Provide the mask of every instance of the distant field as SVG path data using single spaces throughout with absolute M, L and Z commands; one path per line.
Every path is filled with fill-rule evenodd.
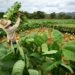
M 65 24 L 70 25 L 70 24 L 74 26 L 75 26 L 75 20 L 73 19 L 33 19 L 28 21 L 30 22 L 34 23 L 32 22 L 39 23 L 43 23 L 56 24 Z
M 75 34 L 75 20 L 73 19 L 31 19 L 33 20 L 29 20 L 28 23 L 29 25 L 27 26 L 30 26 L 32 28 L 45 27 L 50 28 L 54 28 L 59 30 L 62 31 L 67 32 L 65 31 L 73 33 L 71 32 L 74 32 Z
M 73 19 L 28 19 L 28 21 L 23 23 L 24 24 L 19 25 L 21 26 L 19 27 L 17 32 L 23 31 L 31 29 L 39 28 L 44 27 L 49 28 L 53 28 L 63 32 L 75 33 L 75 20 Z M 0 28 L 0 36 L 4 35 L 5 34 Z

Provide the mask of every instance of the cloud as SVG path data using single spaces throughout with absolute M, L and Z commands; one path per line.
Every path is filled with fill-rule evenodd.
M 0 11 L 5 11 L 16 1 L 18 1 L 22 3 L 22 6 L 20 10 L 31 12 L 37 11 L 41 10 L 40 11 L 48 12 L 46 13 L 55 12 L 74 12 L 75 10 L 75 1 L 73 0 L 0 0 Z

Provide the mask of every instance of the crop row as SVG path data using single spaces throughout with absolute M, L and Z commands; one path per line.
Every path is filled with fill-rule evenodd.
M 21 25 L 20 24 L 19 31 L 23 31 L 29 29 L 38 28 L 42 27 L 51 28 L 57 29 L 63 32 L 75 33 L 75 25 L 73 24 L 65 24 L 67 23 L 64 24 L 60 23 L 62 24 L 56 23 L 54 21 L 54 23 L 50 21 L 44 21 L 46 20 L 42 21 L 38 21 L 34 20 L 36 21 L 28 21 L 28 22 Z
M 20 32 L 20 31 L 24 31 L 30 29 L 44 27 L 49 28 L 53 28 L 63 32 L 75 33 L 75 21 L 73 20 L 28 20 L 28 22 L 23 23 L 19 26 L 17 31 Z M 0 34 L 1 36 L 5 34 L 0 28 Z

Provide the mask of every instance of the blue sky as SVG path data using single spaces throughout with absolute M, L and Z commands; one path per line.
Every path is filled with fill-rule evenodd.
M 40 11 L 38 10 L 43 11 L 47 13 L 54 12 L 75 12 L 75 0 L 0 0 L 0 11 L 2 11 L 2 12 L 7 10 L 7 8 L 8 8 L 16 1 L 18 1 L 22 3 L 22 6 L 20 10 L 31 12 L 31 13 L 35 11 Z

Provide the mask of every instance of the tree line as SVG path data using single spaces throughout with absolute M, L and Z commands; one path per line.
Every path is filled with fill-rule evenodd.
M 48 14 L 44 12 L 40 11 L 38 11 L 36 12 L 31 13 L 25 12 L 24 12 L 27 17 L 31 19 L 75 19 L 75 16 L 73 16 L 67 13 L 62 12 L 58 13 L 53 12 L 53 13 Z
M 58 13 L 53 12 L 49 14 L 46 13 L 41 11 L 38 11 L 31 13 L 24 11 L 26 12 L 21 11 L 20 12 L 28 18 L 31 19 L 75 19 L 75 15 L 73 16 L 67 13 L 62 12 Z M 2 18 L 3 12 L 0 12 L 0 18 Z

